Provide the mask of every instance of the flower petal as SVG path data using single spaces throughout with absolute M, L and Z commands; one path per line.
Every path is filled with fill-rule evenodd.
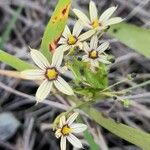
M 64 49 L 64 47 L 66 46 L 62 45 L 58 47 L 55 51 L 52 58 L 52 62 L 51 66 L 59 67 L 61 64 L 63 59 Z
M 71 32 L 68 26 L 65 26 L 65 27 L 64 31 L 62 35 L 67 39 L 68 37 L 69 34 L 70 36 Z
M 103 12 L 99 19 L 100 22 L 104 22 L 108 20 L 110 18 L 117 8 L 118 7 L 111 7 L 109 8 Z
M 82 58 L 83 61 L 86 61 L 88 59 L 88 55 L 84 55 Z
M 43 81 L 43 82 L 39 87 L 36 93 L 36 96 L 37 102 L 42 102 L 48 95 L 49 94 L 52 87 L 52 85 L 53 83 L 49 81 L 47 79 Z
M 108 50 L 109 44 L 109 42 L 105 42 L 101 44 L 97 49 L 98 52 L 99 50 L 99 53 L 103 53 L 107 48 Z
M 87 129 L 87 125 L 79 123 L 75 123 L 77 124 L 73 124 L 69 127 L 71 128 L 73 133 L 79 133 L 85 131 Z
M 66 39 L 62 37 L 62 39 L 61 37 L 58 43 L 59 44 L 63 44 L 67 43 L 67 40 Z
M 29 69 L 31 70 L 26 70 L 21 72 L 21 76 L 25 79 L 32 80 L 43 80 L 45 78 L 44 73 L 45 75 L 45 71 L 38 69 Z
M 91 65 L 95 67 L 99 67 L 99 63 L 97 59 L 95 60 L 91 59 L 90 64 L 91 62 Z
M 106 56 L 102 55 L 100 55 L 98 61 L 105 64 L 110 64 L 112 63 L 108 61 Z
M 81 11 L 77 9 L 73 9 L 73 11 L 78 18 L 88 27 L 91 27 L 90 24 L 91 23 L 87 16 Z
M 62 135 L 60 144 L 61 150 L 66 150 L 66 138 L 67 137 L 63 136 Z
M 89 38 L 94 34 L 95 34 L 95 30 L 90 30 L 80 35 L 78 38 L 79 41 L 83 41 Z
M 59 76 L 58 77 L 56 81 L 54 81 L 54 83 L 55 85 L 58 90 L 65 94 L 69 95 L 73 95 L 74 93 L 70 86 L 69 85 L 64 79 Z
M 73 35 L 77 37 L 78 37 L 81 32 L 83 28 L 83 25 L 82 25 L 80 20 L 78 20 L 75 24 L 73 30 Z
M 59 123 L 60 129 L 64 124 L 65 126 L 66 121 L 66 117 L 64 115 L 60 117 L 60 121 Z
M 107 21 L 105 24 L 105 26 L 107 26 L 119 23 L 123 21 L 124 20 L 120 17 L 115 17 L 113 18 L 112 18 L 108 20 Z
M 96 6 L 94 2 L 92 1 L 91 0 L 89 6 L 90 18 L 92 22 L 98 18 L 98 14 Z
M 49 63 L 48 61 L 44 55 L 40 52 L 40 51 L 33 49 L 32 48 L 30 53 L 33 60 L 38 67 L 44 70 L 51 65 Z
M 81 149 L 79 148 L 83 148 L 81 141 L 72 134 L 69 134 L 69 137 L 68 135 L 67 139 L 74 147 Z
M 83 44 L 83 48 L 86 53 L 89 54 L 90 48 L 87 43 L 88 42 L 84 42 Z
M 59 130 L 56 130 L 55 134 L 56 138 L 60 138 L 62 136 L 61 129 L 57 129 Z
M 69 126 L 74 122 L 77 117 L 78 117 L 79 113 L 76 112 L 74 113 L 68 118 L 66 122 Z
M 95 35 L 91 38 L 90 45 L 90 49 L 92 50 L 96 50 L 97 49 L 98 41 L 97 35 Z

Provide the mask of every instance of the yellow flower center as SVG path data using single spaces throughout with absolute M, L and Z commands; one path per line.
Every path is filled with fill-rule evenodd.
M 89 56 L 90 58 L 95 59 L 98 57 L 98 52 L 95 50 L 93 50 L 89 52 Z
M 46 73 L 46 77 L 50 80 L 52 80 L 56 79 L 58 75 L 58 71 L 54 68 L 51 68 L 47 69 Z
M 61 131 L 64 136 L 69 134 L 73 131 L 72 130 L 68 125 L 65 125 L 63 126 Z
M 77 42 L 77 38 L 72 35 L 69 35 L 68 39 L 68 43 L 69 45 L 73 45 Z
M 91 23 L 93 24 L 91 24 L 94 29 L 100 26 L 99 20 L 97 18 L 96 20 Z

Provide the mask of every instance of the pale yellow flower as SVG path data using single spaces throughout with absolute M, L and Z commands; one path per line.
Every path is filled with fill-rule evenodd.
M 57 89 L 63 93 L 69 95 L 73 95 L 74 93 L 70 86 L 69 85 L 60 75 L 62 72 L 63 71 L 61 67 L 60 66 L 62 62 L 63 56 L 63 52 L 62 47 L 60 47 L 56 49 L 54 54 L 53 55 L 52 59 L 52 63 L 50 64 L 43 54 L 40 51 L 33 49 L 32 48 L 30 53 L 32 58 L 35 63 L 39 68 L 40 69 L 32 69 L 21 72 L 21 75 L 25 78 L 29 80 L 43 80 L 42 84 L 39 87 L 36 93 L 36 96 L 37 102 L 41 102 L 42 101 L 47 97 L 51 90 L 53 85 L 54 84 Z
M 120 17 L 116 17 L 110 18 L 115 11 L 116 11 L 117 7 L 111 7 L 104 11 L 100 17 L 98 19 L 98 11 L 94 2 L 92 1 L 90 1 L 89 6 L 90 19 L 82 12 L 81 11 L 77 9 L 73 9 L 73 11 L 76 15 L 84 24 L 84 25 L 90 29 L 94 29 L 98 31 L 104 30 L 108 28 L 108 26 L 122 22 L 124 20 Z
M 83 148 L 82 144 L 79 139 L 73 134 L 77 134 L 86 130 L 87 128 L 88 127 L 84 124 L 78 123 L 73 123 L 79 114 L 77 113 L 73 113 L 66 121 L 66 117 L 64 116 L 63 115 L 60 119 L 59 126 L 56 132 L 55 133 L 55 134 L 57 138 L 61 138 L 60 144 L 61 150 L 66 150 L 66 143 L 67 139 L 74 147 L 81 149 L 79 148 Z
M 65 51 L 70 49 L 76 47 L 82 48 L 83 42 L 84 41 L 93 35 L 96 32 L 93 30 L 91 30 L 85 33 L 81 34 L 82 28 L 83 30 L 83 24 L 82 26 L 81 21 L 77 21 L 74 26 L 72 33 L 71 32 L 68 26 L 66 26 L 62 35 L 62 39 L 61 37 L 60 40 L 61 41 L 57 42 L 63 46 L 63 50 Z
M 109 47 L 109 43 L 107 42 L 102 43 L 98 48 L 98 40 L 97 35 L 94 35 L 91 39 L 90 44 L 90 48 L 86 42 L 84 42 L 84 45 L 83 50 L 87 53 L 82 57 L 84 58 L 82 58 L 84 62 L 89 62 L 91 67 L 93 68 L 94 67 L 99 67 L 99 62 L 101 63 L 108 64 L 112 63 L 107 60 L 107 56 L 105 54 L 104 56 L 104 51 L 108 49 Z

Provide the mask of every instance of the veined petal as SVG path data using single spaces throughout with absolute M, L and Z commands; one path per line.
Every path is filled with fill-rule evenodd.
M 98 43 L 98 39 L 97 35 L 95 35 L 91 38 L 90 45 L 90 49 L 92 50 L 96 50 L 97 48 Z
M 61 64 L 63 59 L 64 47 L 66 46 L 62 45 L 58 47 L 55 51 L 52 58 L 52 62 L 51 66 L 59 67 Z
M 76 137 L 72 134 L 68 134 L 70 135 L 67 137 L 67 139 L 74 147 L 79 148 L 83 148 L 81 141 Z
M 99 53 L 103 53 L 107 48 L 108 50 L 109 44 L 109 42 L 105 42 L 101 44 L 97 49 L 98 52 L 99 50 Z
M 70 86 L 69 85 L 62 77 L 58 76 L 57 80 L 54 81 L 54 83 L 57 89 L 63 93 L 69 95 L 73 95 L 74 93 Z
M 60 129 L 64 124 L 65 126 L 66 121 L 66 117 L 64 115 L 60 117 L 60 121 L 59 123 Z
M 73 30 L 73 35 L 76 37 L 78 37 L 81 32 L 83 28 L 83 25 L 82 25 L 80 20 L 78 20 L 75 24 Z
M 63 44 L 67 43 L 67 40 L 66 39 L 62 37 L 62 39 L 61 37 L 58 43 L 59 44 Z
M 83 48 L 86 53 L 89 53 L 90 49 L 90 48 L 87 43 L 88 42 L 84 42 L 83 44 Z
M 78 38 L 79 41 L 83 41 L 89 38 L 94 34 L 95 34 L 95 30 L 90 30 L 80 35 Z
M 84 55 L 82 58 L 83 62 L 84 61 L 88 59 L 88 55 Z
M 29 69 L 31 70 L 26 70 L 21 72 L 21 76 L 26 79 L 31 80 L 42 80 L 46 77 L 44 75 L 45 71 L 38 69 Z
M 103 12 L 99 19 L 100 22 L 104 22 L 108 20 L 110 18 L 117 8 L 118 7 L 111 7 L 109 8 Z
M 71 32 L 68 26 L 65 26 L 65 27 L 64 31 L 62 35 L 66 38 L 68 37 L 69 34 L 70 36 Z
M 69 127 L 71 128 L 73 133 L 79 133 L 85 131 L 87 129 L 87 125 L 79 123 L 75 123 L 77 124 L 73 124 Z
M 91 21 L 93 21 L 97 19 L 98 19 L 98 14 L 96 6 L 94 2 L 92 1 L 90 1 L 89 7 L 90 17 Z
M 107 56 L 101 55 L 100 54 L 98 61 L 105 64 L 110 64 L 112 63 L 108 61 L 106 57 Z
M 99 63 L 98 60 L 91 60 L 91 65 L 95 67 L 99 67 Z
M 40 52 L 40 51 L 33 49 L 32 48 L 30 53 L 33 60 L 38 67 L 44 70 L 51 65 L 49 63 L 48 61 L 44 55 Z
M 112 18 L 106 21 L 105 26 L 107 26 L 119 23 L 123 21 L 124 20 L 120 17 L 115 17 L 113 18 Z
M 83 61 L 85 62 L 89 62 L 90 60 L 90 58 L 84 58 Z
M 90 21 L 86 15 L 81 11 L 77 9 L 73 9 L 73 11 L 78 18 L 82 21 L 87 24 L 90 24 Z
M 74 122 L 77 117 L 78 117 L 79 113 L 76 112 L 74 113 L 68 118 L 66 122 L 69 126 Z
M 67 41 L 64 45 L 61 45 L 63 52 L 67 51 L 68 50 L 72 47 L 72 45 L 68 45 Z
M 56 138 L 60 138 L 62 136 L 61 129 L 58 129 L 55 133 Z
M 61 150 L 66 150 L 66 138 L 67 137 L 63 136 L 62 135 L 60 144 Z
M 43 81 L 43 82 L 39 87 L 36 93 L 36 96 L 37 102 L 41 102 L 47 97 L 51 90 L 52 86 L 53 83 L 49 81 L 47 79 Z

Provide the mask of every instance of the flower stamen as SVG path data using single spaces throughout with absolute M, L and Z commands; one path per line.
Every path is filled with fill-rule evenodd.
M 64 136 L 69 135 L 72 131 L 72 129 L 67 125 L 69 124 L 67 124 L 63 126 L 61 132 L 63 135 Z
M 99 20 L 97 19 L 93 21 L 92 24 L 91 24 L 94 29 L 100 26 Z
M 55 80 L 57 77 L 59 73 L 56 68 L 49 68 L 47 69 L 45 74 L 49 81 L 50 80 Z
M 73 45 L 77 42 L 77 38 L 75 36 L 71 35 L 69 35 L 68 39 L 68 43 L 69 45 Z
M 94 50 L 93 50 L 89 52 L 89 57 L 93 59 L 99 58 L 98 57 L 98 51 Z

